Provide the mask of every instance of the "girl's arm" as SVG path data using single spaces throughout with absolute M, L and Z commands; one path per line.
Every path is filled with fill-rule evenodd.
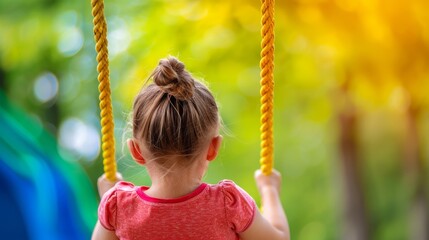
M 97 221 L 97 222 L 93 231 L 92 238 L 90 239 L 95 240 L 116 240 L 118 239 L 114 231 L 110 231 L 105 228 L 101 225 L 100 221 Z M 116 176 L 117 180 L 113 182 L 108 180 L 105 176 L 105 174 L 104 174 L 99 178 L 97 183 L 98 187 L 98 191 L 101 199 L 105 193 L 114 186 L 117 182 L 122 180 L 122 175 L 118 172 Z
M 106 229 L 101 225 L 99 221 L 97 221 L 92 236 L 91 240 L 118 240 L 118 239 L 114 231 L 110 231 Z
M 289 240 L 290 236 L 289 227 L 286 215 L 284 211 L 281 203 L 279 194 L 281 185 L 281 177 L 279 172 L 275 170 L 268 176 L 263 175 L 259 169 L 255 174 L 255 178 L 262 200 L 262 205 L 263 213 L 256 211 L 253 221 L 247 230 L 240 234 L 240 238 L 244 240 L 256 240 L 260 239 L 283 240 Z

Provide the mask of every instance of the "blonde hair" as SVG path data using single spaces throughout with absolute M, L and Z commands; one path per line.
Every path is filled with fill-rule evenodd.
M 143 87 L 134 100 L 133 111 L 133 137 L 148 150 L 153 156 L 154 161 L 166 167 L 172 166 L 175 162 L 171 163 L 167 161 L 173 156 L 180 156 L 181 161 L 177 163 L 183 166 L 189 164 L 198 154 L 204 142 L 208 139 L 209 135 L 219 124 L 219 120 L 218 107 L 212 94 L 206 86 L 193 78 L 189 72 L 185 70 L 185 65 L 176 58 L 172 57 L 160 60 L 159 64 L 150 76 L 153 82 Z

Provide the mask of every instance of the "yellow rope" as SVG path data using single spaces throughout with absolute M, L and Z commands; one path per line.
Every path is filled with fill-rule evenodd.
M 262 0 L 262 4 L 261 8 L 262 16 L 261 20 L 262 26 L 261 33 L 262 37 L 261 48 L 262 46 L 260 66 L 261 70 L 260 74 L 261 78 L 260 82 L 261 86 L 260 95 L 261 93 L 261 156 L 260 160 L 261 170 L 265 175 L 269 175 L 271 173 L 273 166 L 273 106 L 274 84 L 273 74 L 274 66 L 274 10 L 275 0 Z
M 98 65 L 97 65 L 99 86 L 98 88 L 100 93 L 99 97 L 100 103 L 101 128 L 102 140 L 103 164 L 106 178 L 112 181 L 116 180 L 116 168 L 115 153 L 114 130 L 111 96 L 109 73 L 109 65 L 107 44 L 108 46 L 107 37 L 107 27 L 104 12 L 104 4 L 103 0 L 92 0 L 92 10 L 94 29 L 94 38 L 96 42 L 97 59 Z

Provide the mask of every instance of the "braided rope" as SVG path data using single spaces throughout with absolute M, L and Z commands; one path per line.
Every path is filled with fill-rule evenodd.
M 114 130 L 113 115 L 112 110 L 111 95 L 109 75 L 109 65 L 107 44 L 108 46 L 107 37 L 107 26 L 104 14 L 104 4 L 103 0 L 92 0 L 92 10 L 94 29 L 94 37 L 96 44 L 97 58 L 98 66 L 97 64 L 99 87 L 98 85 L 99 92 L 101 125 L 102 143 L 103 162 L 106 178 L 112 181 L 116 180 L 116 170 L 115 151 Z
M 274 63 L 274 10 L 275 0 L 262 0 L 261 12 L 262 16 L 261 21 L 262 25 L 261 32 L 262 37 L 261 46 L 261 57 L 260 66 L 261 70 L 260 74 L 261 78 L 260 82 L 261 86 L 260 95 L 261 93 L 261 147 L 260 160 L 261 170 L 265 175 L 269 175 L 271 173 L 273 166 L 273 111 L 274 81 L 273 77 Z

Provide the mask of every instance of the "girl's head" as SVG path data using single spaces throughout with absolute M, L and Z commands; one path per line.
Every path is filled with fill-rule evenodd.
M 145 149 L 150 153 L 152 160 L 160 164 L 165 167 L 169 167 L 175 164 L 185 166 L 191 163 L 199 154 L 214 135 L 218 129 L 219 125 L 219 119 L 218 108 L 214 98 L 206 86 L 192 77 L 190 73 L 185 70 L 184 64 L 174 57 L 160 60 L 159 64 L 150 77 L 153 82 L 145 86 L 138 94 L 135 99 L 133 107 L 133 136 L 140 147 Z M 170 162 L 169 159 L 175 159 L 175 162 Z

